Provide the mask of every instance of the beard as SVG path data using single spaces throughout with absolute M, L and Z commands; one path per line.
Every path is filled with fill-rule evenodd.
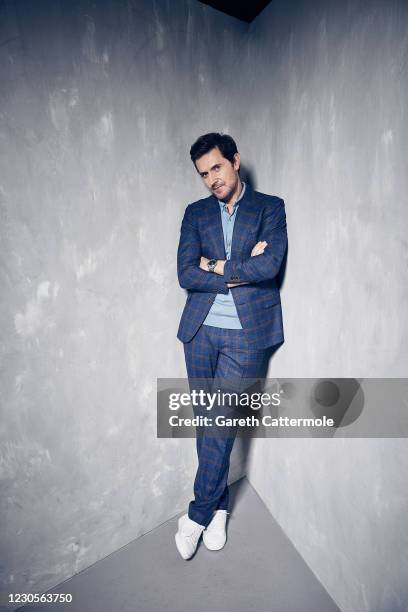
M 226 202 L 230 199 L 234 191 L 235 187 L 229 187 L 225 185 L 222 186 L 222 191 L 218 194 L 215 189 L 212 192 L 219 201 Z

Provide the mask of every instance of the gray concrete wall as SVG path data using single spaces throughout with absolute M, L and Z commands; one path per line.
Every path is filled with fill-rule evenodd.
M 408 355 L 407 313 L 408 303 L 407 233 L 408 67 L 408 6 L 406 2 L 326 1 L 309 2 L 276 0 L 251 24 L 244 70 L 247 80 L 243 95 L 241 149 L 252 164 L 258 190 L 283 196 L 287 207 L 289 242 L 288 262 L 282 294 L 286 343 L 271 363 L 270 376 L 337 377 L 395 377 L 407 375 Z M 400 612 L 408 610 L 408 535 L 406 519 L 408 508 L 408 469 L 407 440 L 253 440 L 248 477 L 275 518 L 344 612 Z
M 404 376 L 407 362 L 406 198 L 407 13 L 403 2 L 290 2 L 275 0 L 250 27 L 194 1 L 60 2 L 26 0 L 1 4 L 1 179 L 2 281 L 1 330 L 2 398 L 0 474 L 2 591 L 39 591 L 49 588 L 183 510 L 191 496 L 196 457 L 192 440 L 155 440 L 155 381 L 157 376 L 184 376 L 183 352 L 175 336 L 184 297 L 176 282 L 175 252 L 184 205 L 205 194 L 187 156 L 192 139 L 214 128 L 234 135 L 257 189 L 282 196 L 286 200 L 290 248 L 282 295 L 286 342 L 271 364 L 271 376 Z M 311 567 L 343 610 L 398 611 L 406 607 L 406 444 L 404 440 L 253 441 L 249 479 Z
M 229 131 L 230 100 L 219 71 L 229 74 L 229 65 L 234 62 L 247 26 L 195 1 L 154 1 L 68 2 L 16 0 L 0 4 L 1 170 L 0 190 L 2 243 L 1 366 L 2 405 L 0 436 L 1 591 L 38 592 L 53 586 L 180 512 L 191 498 L 196 459 L 193 440 L 156 440 L 156 376 L 185 376 L 182 346 L 176 339 L 177 324 L 185 297 L 177 283 L 175 258 L 183 207 L 203 194 L 187 152 L 197 135 L 215 127 Z

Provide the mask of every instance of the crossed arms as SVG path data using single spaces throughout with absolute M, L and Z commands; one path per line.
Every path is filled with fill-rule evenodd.
M 259 241 L 253 248 L 251 252 L 251 257 L 257 256 L 263 253 L 267 245 L 267 241 Z M 214 269 L 215 274 L 224 275 L 224 270 L 225 264 L 227 260 L 217 260 L 217 263 Z M 210 260 L 208 258 L 201 256 L 200 261 L 200 268 L 208 272 L 208 267 L 207 265 Z M 227 283 L 228 288 L 234 287 L 245 284 L 248 284 L 248 280 L 247 282 Z
M 219 261 L 214 274 L 204 269 L 208 260 L 202 257 L 200 235 L 191 205 L 187 207 L 182 223 L 177 258 L 177 269 L 180 286 L 190 291 L 223 293 L 227 294 L 230 287 L 244 284 L 255 283 L 274 278 L 278 273 L 287 247 L 286 219 L 283 199 L 279 199 L 272 205 L 266 205 L 263 210 L 263 216 L 260 234 L 262 241 L 253 247 L 251 257 L 240 260 L 225 260 Z

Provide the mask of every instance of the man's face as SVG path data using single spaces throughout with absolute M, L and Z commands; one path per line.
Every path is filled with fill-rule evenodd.
M 206 186 L 215 196 L 219 200 L 224 201 L 228 201 L 237 187 L 239 180 L 239 176 L 238 172 L 240 164 L 240 157 L 239 153 L 234 154 L 234 164 L 227 160 L 222 154 L 218 147 L 217 146 L 195 161 L 195 165 Z

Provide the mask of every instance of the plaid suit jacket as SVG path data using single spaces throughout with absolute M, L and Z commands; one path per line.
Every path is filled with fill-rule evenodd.
M 287 247 L 287 237 L 285 207 L 283 199 L 254 191 L 247 182 L 244 195 L 240 201 L 234 226 L 230 260 L 226 261 L 223 276 L 199 269 L 200 257 L 226 260 L 220 208 L 217 199 L 213 195 L 188 205 L 182 221 L 177 258 L 177 269 L 180 286 L 188 292 L 177 335 L 182 342 L 188 342 L 193 338 L 205 319 L 217 293 L 228 293 L 227 283 L 244 282 L 249 283 L 231 289 L 242 327 L 252 348 L 262 349 L 284 342 L 280 295 L 277 278 Z M 251 257 L 251 249 L 260 240 L 266 240 L 268 244 L 262 255 Z

